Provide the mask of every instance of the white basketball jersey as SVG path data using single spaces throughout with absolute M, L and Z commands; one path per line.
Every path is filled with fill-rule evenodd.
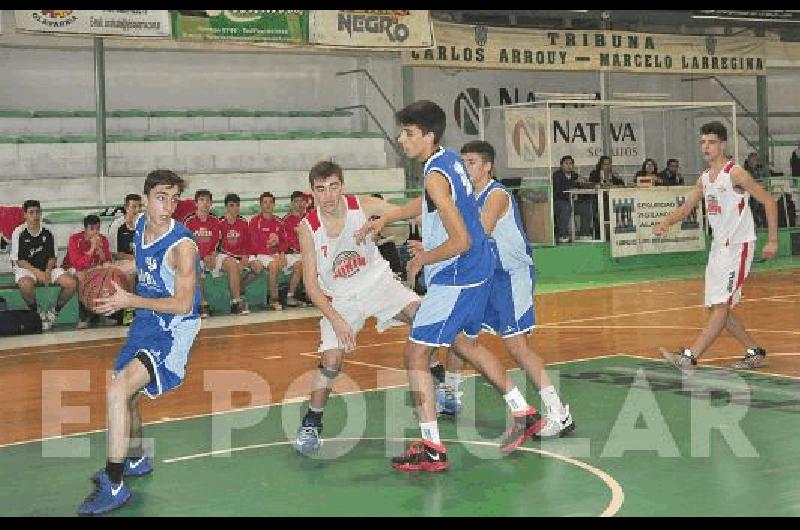
M 709 224 L 713 232 L 713 245 L 731 245 L 756 240 L 755 228 L 752 214 L 749 204 L 750 193 L 739 193 L 734 187 L 731 180 L 731 172 L 736 165 L 730 160 L 719 173 L 714 182 L 710 181 L 709 169 L 705 171 L 701 177 Z
M 356 244 L 355 234 L 367 221 L 356 196 L 345 195 L 346 215 L 343 227 L 339 235 L 335 237 L 329 237 L 317 208 L 309 213 L 301 222 L 306 223 L 312 234 L 314 241 L 319 285 L 325 294 L 331 297 L 353 298 L 363 295 L 381 297 L 381 292 L 366 292 L 375 290 L 375 282 L 380 280 L 384 274 L 393 277 L 388 263 L 381 255 L 373 240 L 368 237 L 364 244 Z

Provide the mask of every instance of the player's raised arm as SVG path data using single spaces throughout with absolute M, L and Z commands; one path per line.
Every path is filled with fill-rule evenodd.
M 362 243 L 369 233 L 380 233 L 387 224 L 406 219 L 410 219 L 421 215 L 422 211 L 422 197 L 413 198 L 406 204 L 402 206 L 398 206 L 392 205 L 383 200 L 372 197 L 358 197 L 367 217 L 367 221 L 356 234 L 356 240 Z M 378 216 L 377 219 L 369 220 L 373 216 Z

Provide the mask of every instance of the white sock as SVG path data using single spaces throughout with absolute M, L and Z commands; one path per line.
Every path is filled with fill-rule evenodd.
M 517 413 L 524 412 L 530 407 L 520 392 L 517 387 L 515 387 L 506 394 L 503 395 L 503 397 L 513 413 Z
M 560 414 L 564 409 L 563 405 L 553 385 L 541 389 L 539 393 L 545 406 L 548 411 L 554 411 Z
M 454 393 L 458 393 L 460 389 L 460 385 L 463 380 L 463 375 L 459 372 L 455 372 L 447 371 L 445 375 L 444 385 L 452 389 Z
M 423 439 L 431 442 L 437 445 L 437 446 L 441 445 L 440 437 L 439 432 L 437 420 L 433 420 L 435 421 L 424 423 L 419 423 Z

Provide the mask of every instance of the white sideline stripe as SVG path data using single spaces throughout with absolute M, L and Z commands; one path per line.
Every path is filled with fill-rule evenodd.
M 750 373 L 781 378 L 796 380 L 800 380 L 800 376 L 794 376 L 763 371 L 760 369 L 756 369 L 748 372 Z M 645 360 L 654 361 L 662 361 L 662 359 L 631 354 L 621 353 L 618 355 Z M 717 370 L 733 371 L 733 369 L 728 367 L 711 365 L 712 364 L 704 365 L 704 367 Z M 707 360 L 715 360 L 713 359 L 703 359 L 698 362 L 703 362 Z M 741 354 L 740 356 L 732 357 L 737 359 L 742 357 Z
M 345 363 L 369 367 L 373 368 L 382 369 L 401 372 L 406 372 L 406 370 L 397 368 L 374 364 L 358 361 L 344 359 L 343 362 Z M 301 353 L 300 355 L 308 357 L 318 358 L 320 354 Z M 407 341 L 401 341 L 404 343 Z
M 620 484 L 610 475 L 604 471 L 585 462 L 550 451 L 530 447 L 520 446 L 514 450 L 534 453 L 553 458 L 580 468 L 598 477 L 611 490 L 611 498 L 608 505 L 598 516 L 603 517 L 612 517 L 618 512 L 624 501 L 624 492 Z M 165 463 L 174 463 L 212 456 L 218 454 L 228 454 L 252 449 L 267 448 L 291 444 L 292 440 L 238 447 L 161 460 Z M 410 441 L 415 439 L 408 438 L 363 437 L 365 438 L 336 438 L 322 439 L 329 443 L 334 442 L 369 441 L 389 440 L 394 441 Z M 499 447 L 500 444 L 493 442 L 446 439 L 442 439 L 441 442 L 468 444 L 495 447 Z

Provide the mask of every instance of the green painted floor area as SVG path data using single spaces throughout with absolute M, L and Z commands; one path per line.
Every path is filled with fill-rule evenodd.
M 440 429 L 447 446 L 451 469 L 442 473 L 402 473 L 389 468 L 388 457 L 400 452 L 401 444 L 385 440 L 419 436 L 406 387 L 335 396 L 326 407 L 324 437 L 328 439 L 319 459 L 300 458 L 286 441 L 292 438 L 305 406 L 298 403 L 150 425 L 144 431 L 155 440 L 156 471 L 152 476 L 127 480 L 134 494 L 129 504 L 111 515 L 443 515 L 597 515 L 604 513 L 625 516 L 668 515 L 800 515 L 800 485 L 796 449 L 800 431 L 800 381 L 702 367 L 690 381 L 660 362 L 621 356 L 553 365 L 549 369 L 573 413 L 578 429 L 569 437 L 554 441 L 526 443 L 523 450 L 501 459 L 495 443 L 506 426 L 506 409 L 501 397 L 479 377 L 465 382 L 464 410 L 458 421 L 440 420 Z M 59 440 L 0 448 L 5 480 L 0 482 L 0 515 L 71 515 L 91 489 L 89 476 L 104 463 L 105 436 L 104 432 Z M 79 449 L 83 443 L 84 456 L 65 456 Z M 524 392 L 538 405 L 532 386 Z M 516 370 L 512 376 L 525 388 L 521 374 Z M 225 456 L 207 456 L 213 450 L 222 450 Z

